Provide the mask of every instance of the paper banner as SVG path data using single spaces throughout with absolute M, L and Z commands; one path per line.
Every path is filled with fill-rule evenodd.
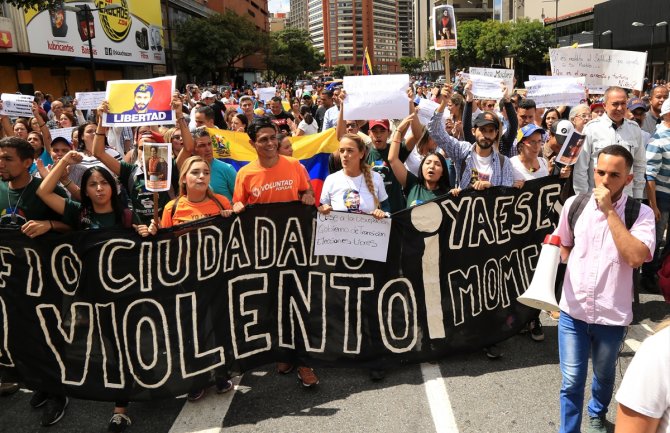
M 169 76 L 143 80 L 130 80 L 108 81 L 105 97 L 109 103 L 109 112 L 103 116 L 103 126 L 134 126 L 175 124 L 175 113 L 171 109 L 172 94 L 175 88 L 176 76 Z
M 258 95 L 258 99 L 267 103 L 268 102 L 274 97 L 276 96 L 276 88 L 274 87 L 268 87 L 266 88 L 259 88 L 257 91 Z
M 550 79 L 530 81 L 525 82 L 527 93 L 526 97 L 535 101 L 537 107 L 575 106 L 580 104 L 585 98 L 585 77 L 555 77 Z
M 389 238 L 391 230 L 391 218 L 386 218 L 379 220 L 370 215 L 341 212 L 333 212 L 328 215 L 318 214 L 314 244 L 314 252 L 315 256 L 326 255 L 343 256 L 359 258 L 382 262 L 386 261 Z
M 550 49 L 550 56 L 552 76 L 586 77 L 586 86 L 590 91 L 599 93 L 603 87 L 618 86 L 627 89 L 642 90 L 644 82 L 647 54 L 643 52 L 616 50 L 577 48 L 560 48 L 558 49 Z
M 422 97 L 417 108 L 417 115 L 421 124 L 423 125 L 427 125 L 432 117 L 435 111 L 439 106 L 439 104 L 435 102 Z M 451 114 L 446 106 L 442 116 L 444 122 L 451 118 Z
M 97 109 L 100 104 L 105 100 L 106 92 L 100 91 L 102 92 L 75 92 L 75 99 L 77 99 L 77 108 L 81 110 Z
M 507 87 L 510 92 L 514 89 L 514 70 L 512 69 L 478 68 L 480 67 L 470 67 L 469 72 L 470 74 L 489 77 L 498 79 L 498 82 L 504 81 Z
M 32 108 L 32 103 L 34 100 L 34 96 L 30 95 L 22 95 L 18 94 L 2 93 L 0 97 L 2 101 L 3 108 L 0 112 L 0 114 L 12 117 L 33 117 Z
M 405 74 L 392 75 L 344 76 L 343 86 L 347 93 L 344 103 L 344 120 L 398 119 L 402 119 L 409 115 L 409 103 L 407 92 L 409 85 L 409 75 Z
M 470 74 L 468 79 L 472 81 L 472 92 L 475 98 L 482 99 L 500 99 L 504 96 L 501 87 L 501 79 L 478 75 Z
M 50 129 L 49 131 L 52 138 L 52 140 L 58 137 L 62 137 L 67 139 L 68 143 L 72 141 L 72 134 L 73 130 L 78 129 L 75 127 L 67 127 L 69 128 L 64 128 Z

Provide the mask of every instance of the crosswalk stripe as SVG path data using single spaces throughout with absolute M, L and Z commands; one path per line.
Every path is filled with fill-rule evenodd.
M 438 364 L 422 363 L 421 370 L 425 385 L 425 390 L 428 398 L 429 404 L 435 427 L 437 433 L 457 433 L 459 432 L 453 412 L 449 396 Z

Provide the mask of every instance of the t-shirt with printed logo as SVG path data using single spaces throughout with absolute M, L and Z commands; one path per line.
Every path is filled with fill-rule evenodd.
M 240 202 L 246 205 L 251 204 L 272 203 L 296 201 L 300 199 L 299 193 L 310 189 L 309 177 L 306 171 L 297 159 L 279 155 L 279 160 L 273 167 L 269 168 L 262 167 L 256 159 L 240 169 L 237 175 L 233 197 L 233 203 Z

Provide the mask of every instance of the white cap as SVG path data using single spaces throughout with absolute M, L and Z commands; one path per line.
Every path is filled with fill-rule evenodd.
M 661 118 L 666 114 L 670 113 L 670 99 L 666 99 L 662 105 L 660 115 Z
M 202 99 L 207 98 L 213 98 L 216 96 L 213 93 L 208 90 L 207 90 L 201 94 L 201 97 Z

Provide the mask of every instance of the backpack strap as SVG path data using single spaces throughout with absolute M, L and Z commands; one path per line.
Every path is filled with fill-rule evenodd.
M 182 196 L 180 195 L 175 199 L 172 210 L 171 211 L 171 219 L 173 219 L 176 211 L 177 210 L 177 206 Z
M 627 197 L 624 211 L 625 221 L 624 221 L 627 228 L 630 232 L 630 230 L 637 219 L 641 208 L 640 202 L 639 202 L 631 197 Z
M 576 223 L 578 219 L 592 195 L 592 194 L 581 193 L 576 196 L 572 204 L 568 213 L 568 221 L 570 229 L 574 238 L 574 231 Z
M 212 198 L 212 199 L 215 203 L 219 209 L 219 211 L 221 211 L 225 210 L 223 206 L 217 197 L 213 195 Z
M 498 155 L 499 159 L 500 168 L 501 178 L 505 161 L 506 157 L 501 153 L 494 150 Z

